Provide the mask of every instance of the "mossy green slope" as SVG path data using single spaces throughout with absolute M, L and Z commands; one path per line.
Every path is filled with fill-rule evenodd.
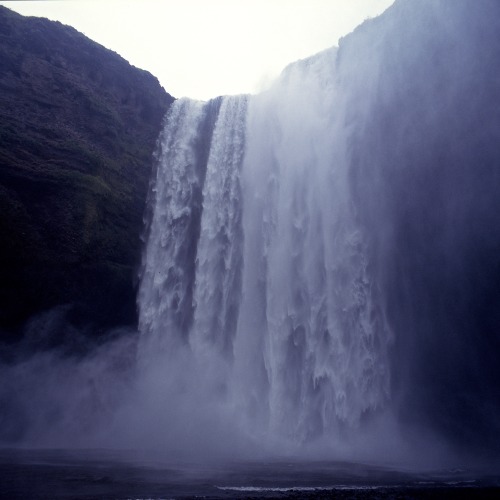
M 94 330 L 124 324 L 134 324 L 136 319 L 134 277 L 140 257 L 142 221 L 152 163 L 152 156 L 163 117 L 173 99 L 151 74 L 133 67 L 121 57 L 90 40 L 72 28 L 44 19 L 23 17 L 0 6 L 0 241 L 0 331 L 5 338 L 18 336 L 23 323 L 32 315 L 60 304 L 73 304 L 73 320 L 92 325 Z

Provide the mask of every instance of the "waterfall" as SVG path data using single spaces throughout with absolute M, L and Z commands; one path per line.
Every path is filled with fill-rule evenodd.
M 382 16 L 367 21 L 332 48 L 288 66 L 270 88 L 256 95 L 218 97 L 207 102 L 179 99 L 170 106 L 159 137 L 145 216 L 144 243 L 138 293 L 139 337 L 135 331 L 112 331 L 83 359 L 62 349 L 25 359 L 22 350 L 42 333 L 64 332 L 67 326 L 56 309 L 34 319 L 27 330 L 26 346 L 3 345 L 0 442 L 32 446 L 87 446 L 160 450 L 166 457 L 201 461 L 257 459 L 284 457 L 384 462 L 410 459 L 416 464 L 443 463 L 470 454 L 491 465 L 500 457 L 500 222 L 500 113 L 496 103 L 500 102 L 500 3 L 496 0 L 397 0 Z M 80 346 L 76 316 L 71 319 L 69 335 Z
M 218 101 L 205 106 L 201 103 L 184 99 L 176 102 L 167 117 L 165 128 L 159 140 L 160 151 L 158 152 L 159 164 L 151 190 L 149 203 L 152 216 L 149 224 L 146 249 L 143 257 L 142 283 L 139 291 L 140 319 L 140 330 L 156 340 L 149 345 L 156 350 L 161 346 L 164 352 L 175 352 L 175 347 L 186 343 L 193 315 L 193 288 L 195 276 L 194 261 L 196 253 L 202 207 L 202 192 L 205 176 L 207 156 L 206 141 L 210 142 L 214 108 L 218 106 Z
M 159 143 L 157 166 L 149 199 L 149 219 L 139 297 L 142 362 L 149 366 L 153 357 L 168 373 L 154 372 L 165 386 L 179 384 L 180 391 L 167 391 L 174 412 L 183 397 L 187 414 L 213 415 L 212 421 L 235 424 L 262 443 L 277 435 L 285 443 L 352 443 L 351 436 L 361 436 L 362 448 L 371 438 L 385 443 L 401 428 L 402 440 L 430 432 L 471 449 L 497 449 L 498 426 L 500 370 L 497 362 L 500 300 L 498 198 L 500 179 L 498 169 L 500 126 L 497 112 L 500 47 L 498 40 L 499 3 L 494 1 L 450 0 L 414 2 L 399 0 L 379 18 L 368 20 L 333 48 L 288 66 L 269 89 L 254 96 L 221 97 L 204 103 L 181 99 L 170 108 Z
M 217 356 L 223 358 L 231 357 L 241 294 L 242 251 L 243 237 L 241 223 L 242 206 L 240 180 L 240 170 L 243 158 L 245 138 L 245 122 L 247 98 L 243 96 L 223 99 L 215 126 L 206 169 L 206 176 L 203 192 L 203 208 L 200 237 L 198 242 L 195 266 L 195 315 L 191 338 L 192 349 L 214 350 Z
M 250 433 L 270 433 L 298 443 L 325 436 L 337 437 L 348 429 L 357 429 L 365 417 L 383 409 L 388 403 L 390 379 L 387 351 L 391 338 L 376 280 L 371 270 L 369 249 L 348 185 L 349 163 L 347 158 L 342 85 L 335 73 L 337 50 L 333 49 L 289 66 L 271 89 L 256 96 L 223 97 L 205 103 L 180 99 L 170 109 L 160 141 L 157 170 L 150 197 L 151 218 L 145 250 L 139 300 L 143 350 L 158 353 L 167 361 L 176 357 L 180 351 L 189 352 L 196 365 L 195 371 L 215 398 L 223 403 Z

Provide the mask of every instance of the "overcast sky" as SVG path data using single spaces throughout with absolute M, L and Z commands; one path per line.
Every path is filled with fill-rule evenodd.
M 384 11 L 395 0 L 44 0 L 40 1 L 0 1 L 4 5 L 22 14 L 46 17 L 72 26 L 94 40 L 118 53 L 134 65 L 153 73 L 167 91 L 176 97 L 186 96 L 203 100 L 223 94 L 254 93 L 259 91 L 289 63 L 337 44 L 340 37 L 350 32 L 367 18 L 375 16 Z

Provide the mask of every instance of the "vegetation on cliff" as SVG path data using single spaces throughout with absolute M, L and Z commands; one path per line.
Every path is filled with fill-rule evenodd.
M 136 319 L 134 277 L 140 257 L 142 221 L 152 163 L 152 156 L 163 117 L 173 99 L 150 73 L 137 69 L 115 53 L 93 42 L 72 28 L 46 19 L 24 17 L 0 6 L 0 240 L 0 333 L 4 339 L 18 336 L 25 321 L 33 315 L 66 303 L 70 321 L 91 326 L 93 331 L 112 326 L 134 323 Z

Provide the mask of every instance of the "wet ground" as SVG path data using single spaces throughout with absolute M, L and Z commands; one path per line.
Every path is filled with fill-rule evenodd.
M 169 462 L 151 458 L 137 452 L 36 450 L 5 450 L 0 450 L 0 498 L 13 500 L 20 499 L 40 500 L 65 499 L 93 500 L 116 499 L 186 499 L 190 498 L 221 499 L 277 498 L 286 499 L 405 499 L 420 498 L 427 499 L 450 498 L 500 498 L 500 477 L 494 474 L 462 469 L 448 469 L 417 472 L 394 467 L 341 462 L 309 462 L 287 461 L 213 463 L 209 465 L 183 461 Z

